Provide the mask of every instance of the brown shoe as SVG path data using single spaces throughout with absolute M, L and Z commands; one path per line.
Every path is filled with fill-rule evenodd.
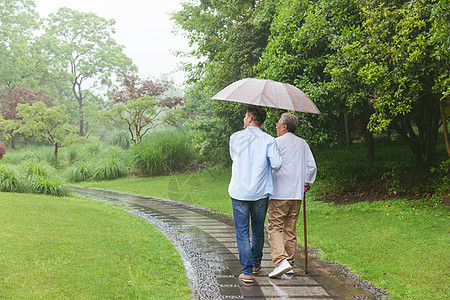
M 239 278 L 242 282 L 247 283 L 253 283 L 253 276 L 251 275 L 246 275 L 242 273 L 242 274 L 239 275 Z
M 259 273 L 261 269 L 261 264 L 259 267 L 255 268 L 253 268 L 253 274 L 258 274 Z

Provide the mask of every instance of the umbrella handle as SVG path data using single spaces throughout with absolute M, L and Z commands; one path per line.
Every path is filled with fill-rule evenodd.
M 305 264 L 305 274 L 308 274 L 308 265 L 307 260 L 308 262 L 307 244 L 307 235 L 306 216 L 306 193 L 304 193 L 303 204 L 303 210 L 304 228 L 304 238 Z

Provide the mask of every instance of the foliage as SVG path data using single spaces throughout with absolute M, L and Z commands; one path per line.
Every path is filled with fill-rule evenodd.
M 191 134 L 185 130 L 175 129 L 165 129 L 167 130 L 154 132 L 139 144 L 133 145 L 131 151 L 134 158 L 134 163 L 137 169 L 143 174 L 152 176 L 170 173 L 183 170 L 194 160 L 194 154 Z
M 120 147 L 107 145 L 97 142 L 93 142 L 83 145 L 78 145 L 72 159 L 72 164 L 65 170 L 65 174 L 69 182 L 78 182 L 87 181 L 92 179 L 101 180 L 110 180 L 127 176 L 128 170 L 131 166 L 132 162 L 128 151 Z M 75 151 L 70 147 L 68 148 L 69 152 Z
M 194 120 L 189 120 L 186 125 L 191 127 L 194 133 L 193 140 L 196 149 L 205 161 L 208 166 L 220 165 L 225 166 L 231 165 L 231 159 L 229 153 L 229 137 L 232 133 L 227 127 L 225 123 L 221 122 L 220 119 L 212 117 L 213 118 L 203 117 L 199 116 Z
M 218 122 L 225 131 L 220 133 L 219 139 L 224 139 L 221 148 L 228 142 L 229 134 L 242 128 L 242 119 L 244 115 L 242 105 L 209 99 L 218 91 L 233 82 L 243 78 L 257 76 L 253 68 L 258 62 L 267 44 L 267 40 L 270 33 L 270 25 L 277 1 L 248 1 L 235 0 L 231 1 L 191 1 L 182 3 L 182 9 L 172 15 L 178 29 L 186 35 L 195 50 L 183 54 L 201 62 L 183 65 L 188 75 L 188 81 L 191 85 L 188 89 L 187 96 L 188 114 L 195 116 L 200 115 L 213 118 L 209 123 Z M 205 140 L 209 136 L 204 135 L 205 143 L 216 144 L 217 138 L 212 135 L 208 135 L 216 140 Z M 200 131 L 197 135 L 203 135 Z
M 43 37 L 47 54 L 53 56 L 51 62 L 54 70 L 63 74 L 69 73 L 68 79 L 73 93 L 73 101 L 78 110 L 79 128 L 80 137 L 85 135 L 84 124 L 84 113 L 87 97 L 92 87 L 86 87 L 86 82 L 93 82 L 93 86 L 110 85 L 115 74 L 125 67 L 130 67 L 132 62 L 123 52 L 123 46 L 119 45 L 113 38 L 115 21 L 102 18 L 93 13 L 80 12 L 67 8 L 61 8 L 54 14 L 50 14 L 44 28 L 45 33 Z
M 105 143 L 112 146 L 118 146 L 124 149 L 129 149 L 131 145 L 131 141 L 130 139 L 129 132 L 128 132 L 124 130 L 113 130 L 115 131 L 111 131 L 106 135 L 105 139 Z
M 0 191 L 7 192 L 32 193 L 60 196 L 70 196 L 72 193 L 70 189 L 64 185 L 66 184 L 61 177 L 57 174 L 56 170 L 44 161 L 38 161 L 35 159 L 29 159 L 16 166 L 9 164 L 0 164 Z
M 398 171 L 398 163 L 394 162 L 389 162 L 385 163 L 387 171 L 380 177 L 386 181 L 386 187 L 389 192 L 389 194 L 394 195 L 396 195 L 400 189 L 400 184 L 399 177 L 400 175 Z
M 5 88 L 13 89 L 24 84 L 35 87 L 40 79 L 44 76 L 46 70 L 43 57 L 40 55 L 39 46 L 36 40 L 37 32 L 39 30 L 40 22 L 39 16 L 35 10 L 35 5 L 34 1 L 26 0 L 2 0 L 0 3 L 0 62 L 0 89 Z
M 14 137 L 22 123 L 22 119 L 17 115 L 18 111 L 17 106 L 19 104 L 28 104 L 30 105 L 38 101 L 42 101 L 48 103 L 51 99 L 44 90 L 35 90 L 22 85 L 12 88 L 7 87 L 3 88 L 0 87 L 0 113 L 3 118 L 1 122 L 0 127 L 3 131 L 3 136 L 8 144 L 11 142 L 11 148 L 15 150 L 15 141 Z
M 121 158 L 115 157 L 110 157 L 102 160 L 98 163 L 96 167 L 92 176 L 96 180 L 110 180 L 119 178 L 127 176 L 128 172 L 124 162 L 119 159 Z
M 73 166 L 69 167 L 66 173 L 67 179 L 70 182 L 81 182 L 90 180 L 93 176 L 94 172 L 94 166 L 92 162 L 82 161 L 76 162 Z
M 35 158 L 34 158 L 23 161 L 18 165 L 19 169 L 25 176 L 30 177 L 48 177 L 57 176 L 56 171 L 50 164 L 45 161 L 40 161 Z
M 40 194 L 50 195 L 62 197 L 71 196 L 72 192 L 70 188 L 66 186 L 64 180 L 61 178 L 56 176 L 51 178 L 43 176 L 36 176 L 31 178 L 31 188 L 33 193 Z
M 7 164 L 0 164 L 0 191 L 7 192 L 22 192 L 26 193 L 30 191 L 30 184 L 27 178 L 22 175 L 17 169 L 17 168 L 11 165 Z
M 152 129 L 165 122 L 171 125 L 176 125 L 179 119 L 185 118 L 184 114 L 175 113 L 177 106 L 183 105 L 183 98 L 179 97 L 169 97 L 162 99 L 157 97 L 162 97 L 163 93 L 170 88 L 169 82 L 154 82 L 151 80 L 140 80 L 138 76 L 132 73 L 122 72 L 121 77 L 121 89 L 113 91 L 111 99 L 114 104 L 111 108 L 103 112 L 101 116 L 116 127 L 122 128 L 126 128 L 131 136 L 132 143 L 140 143 L 143 137 Z
M 54 147 L 44 146 L 39 147 L 35 146 L 33 147 L 23 148 L 16 150 L 12 150 L 7 153 L 1 162 L 16 165 L 20 165 L 22 162 L 30 160 L 39 161 L 44 161 L 53 166 L 57 166 L 54 157 Z M 60 155 L 60 159 L 65 156 L 63 152 Z
M 67 146 L 80 140 L 80 139 L 76 134 L 76 128 L 67 123 L 69 117 L 64 106 L 60 105 L 51 107 L 48 107 L 44 102 L 40 101 L 31 105 L 25 104 L 18 104 L 18 116 L 23 118 L 23 124 L 17 131 L 26 135 L 27 136 L 33 136 L 36 138 L 45 139 L 53 145 L 55 150 L 54 153 L 56 162 L 59 148 Z
M 145 96 L 140 98 L 130 100 L 125 103 L 120 103 L 114 104 L 112 108 L 102 113 L 101 117 L 118 127 L 127 128 L 131 137 L 131 141 L 135 144 L 141 142 L 143 137 L 152 129 L 156 126 L 162 124 L 162 120 L 159 116 L 163 111 L 158 104 L 158 99 L 149 96 Z
M 440 163 L 439 167 L 432 167 L 430 172 L 436 176 L 432 185 L 433 188 L 438 197 L 446 194 L 447 195 L 447 197 L 450 192 L 450 159 L 447 160 Z
M 294 1 L 282 1 L 277 8 L 277 12 L 271 26 L 271 33 L 268 44 L 256 69 L 259 77 L 286 82 L 298 87 L 307 94 L 321 111 L 320 115 L 296 113 L 300 121 L 297 133 L 311 144 L 331 144 L 338 140 L 339 135 L 343 136 L 343 114 L 347 112 L 345 105 L 345 97 L 336 92 L 330 84 L 331 79 L 326 69 L 329 58 L 334 54 L 333 41 L 346 27 L 353 26 L 358 23 L 358 12 L 355 8 L 355 1 L 350 0 L 342 1 L 334 1 L 326 0 L 314 2 L 299 0 Z M 276 113 L 269 116 L 268 123 L 275 123 L 280 113 Z
M 362 85 L 373 109 L 370 118 L 370 128 L 375 131 L 394 130 L 407 142 L 413 153 L 418 165 L 429 166 L 435 162 L 437 137 L 440 124 L 439 101 L 445 91 L 439 83 L 449 66 L 450 61 L 439 46 L 444 41 L 433 33 L 433 22 L 432 13 L 438 1 L 391 1 L 384 3 L 378 1 L 360 2 L 359 8 L 363 22 L 361 26 L 347 29 L 340 41 L 340 67 L 335 66 L 334 73 L 338 74 L 337 79 L 341 85 L 354 81 L 360 90 Z M 350 89 L 350 95 L 354 96 L 356 91 Z

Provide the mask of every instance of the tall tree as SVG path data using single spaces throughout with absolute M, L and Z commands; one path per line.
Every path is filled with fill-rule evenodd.
M 446 91 L 445 86 L 440 84 L 443 77 L 448 76 L 448 71 L 443 71 L 450 69 L 450 58 L 442 54 L 436 56 L 436 50 L 440 48 L 437 40 L 433 38 L 433 25 L 432 14 L 434 6 L 441 1 L 433 0 L 423 0 L 419 1 L 397 1 L 379 2 L 375 1 L 369 6 L 362 4 L 362 16 L 364 21 L 362 42 L 356 41 L 360 53 L 350 58 L 363 63 L 357 73 L 361 80 L 373 87 L 372 98 L 374 112 L 371 116 L 370 127 L 376 131 L 391 129 L 395 130 L 408 144 L 414 155 L 417 165 L 427 167 L 435 162 L 438 130 L 442 123 L 439 108 L 440 100 Z M 448 34 L 446 38 L 448 47 Z
M 93 13 L 85 13 L 66 8 L 60 8 L 56 14 L 51 14 L 46 22 L 44 39 L 48 53 L 52 60 L 54 70 L 69 73 L 69 78 L 74 99 L 78 110 L 79 128 L 79 136 L 85 136 L 85 108 L 88 93 L 100 93 L 106 85 L 110 85 L 115 76 L 121 69 L 132 66 L 132 61 L 123 52 L 123 46 L 119 45 L 113 38 L 115 21 L 102 18 Z
M 321 115 L 297 114 L 301 121 L 297 132 L 311 143 L 330 143 L 335 142 L 339 133 L 344 136 L 344 117 L 348 110 L 345 104 L 345 98 L 340 95 L 330 83 L 332 78 L 326 71 L 328 60 L 336 51 L 333 46 L 334 39 L 347 27 L 356 26 L 359 22 L 358 12 L 356 2 L 352 0 L 324 0 L 315 2 L 304 0 L 284 0 L 277 7 L 277 13 L 271 27 L 271 34 L 269 42 L 257 67 L 259 77 L 290 83 L 300 88 L 313 100 L 321 111 Z M 271 124 L 279 117 L 274 113 Z
M 5 88 L 14 88 L 24 84 L 31 87 L 35 87 L 38 82 L 39 78 L 46 69 L 44 61 L 40 55 L 36 40 L 37 32 L 40 27 L 40 19 L 35 10 L 35 3 L 31 0 L 2 0 L 0 3 L 0 89 Z

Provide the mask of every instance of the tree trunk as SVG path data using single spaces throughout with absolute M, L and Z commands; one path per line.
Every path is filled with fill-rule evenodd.
M 59 147 L 58 143 L 55 143 L 54 153 L 55 161 L 55 162 L 57 166 L 58 158 L 58 151 Z
M 413 153 L 415 158 L 417 167 L 427 169 L 436 161 L 436 148 L 440 117 L 439 100 L 432 95 L 425 96 L 412 111 L 409 115 L 400 117 L 392 123 L 394 130 L 399 133 L 401 137 L 405 140 Z M 413 127 L 413 123 L 417 129 L 416 131 Z
M 15 135 L 13 134 L 11 134 L 11 140 L 10 138 L 11 144 L 11 149 L 15 150 Z
M 344 126 L 345 130 L 346 146 L 350 146 L 352 142 L 351 137 L 349 125 L 348 116 L 348 112 L 344 112 Z
M 72 90 L 75 97 L 78 103 L 79 115 L 79 134 L 82 138 L 84 135 L 84 124 L 83 105 L 83 97 L 81 89 L 81 82 L 77 77 L 74 83 L 73 82 Z
M 367 101 L 366 105 L 365 105 L 363 114 L 365 129 L 365 136 L 367 143 L 367 152 L 369 160 L 375 160 L 374 142 L 373 137 L 373 133 L 369 130 L 368 126 L 370 118 L 370 108 L 369 101 Z
M 445 142 L 447 152 L 449 157 L 450 157 L 450 143 L 448 133 L 447 121 L 447 117 L 445 112 L 444 105 L 443 101 L 440 101 L 440 112 L 443 125 L 444 140 Z
M 79 106 L 79 134 L 82 138 L 84 135 L 84 116 L 82 108 L 82 101 Z

